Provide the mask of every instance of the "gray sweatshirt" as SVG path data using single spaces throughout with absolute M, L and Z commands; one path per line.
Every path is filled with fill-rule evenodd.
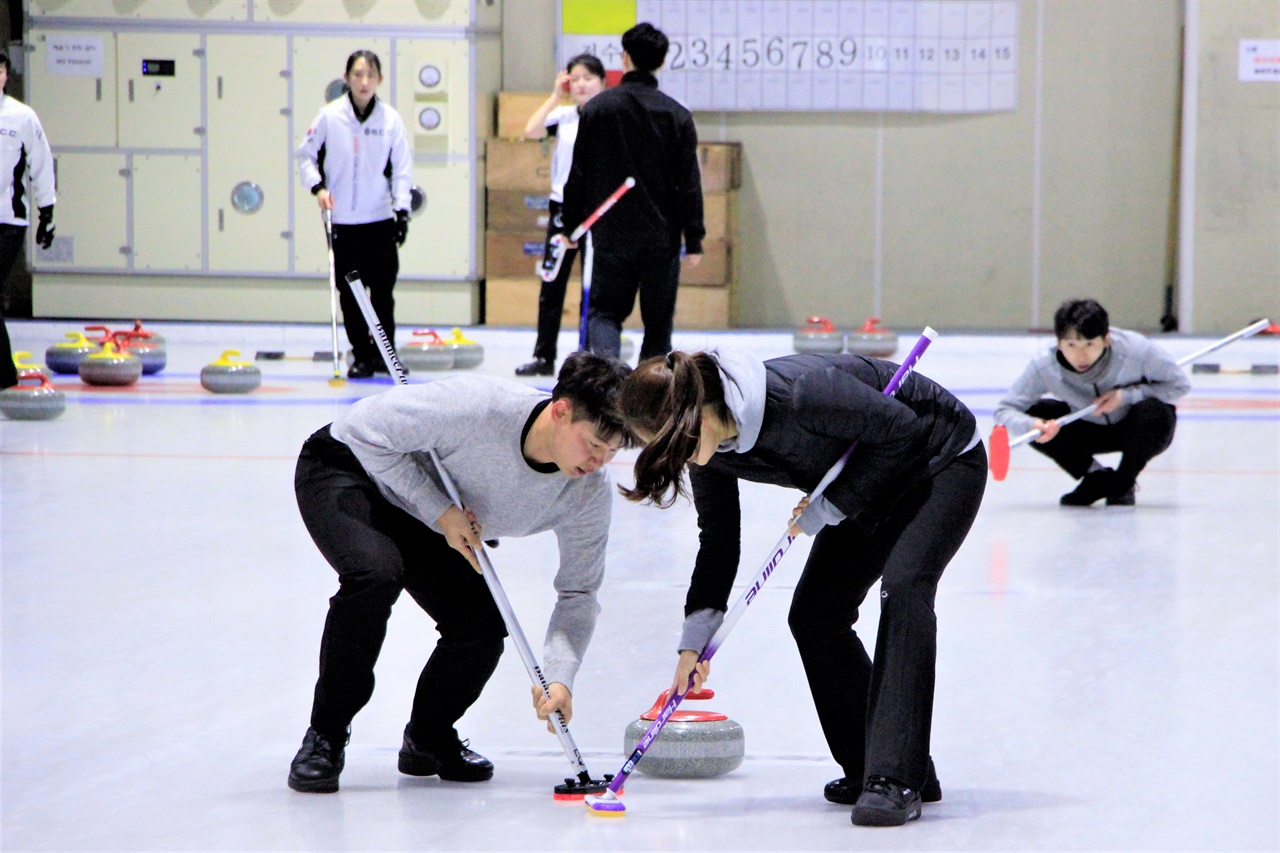
M 1111 345 L 1099 360 L 1085 373 L 1077 373 L 1059 362 L 1056 344 L 1045 354 L 1033 359 L 994 410 L 994 420 L 999 425 L 1005 425 L 1012 438 L 1034 429 L 1033 420 L 1025 412 L 1042 397 L 1049 396 L 1067 403 L 1074 412 L 1091 405 L 1097 397 L 1115 388 L 1122 388 L 1123 400 L 1116 410 L 1105 415 L 1091 414 L 1081 420 L 1099 424 L 1114 424 L 1123 419 L 1134 404 L 1148 398 L 1155 398 L 1170 404 L 1190 391 L 1190 381 L 1186 374 L 1166 352 L 1140 334 L 1122 329 L 1111 328 Z
M 577 479 L 536 471 L 522 455 L 521 434 L 535 406 L 548 395 L 518 383 L 481 376 L 455 376 L 424 385 L 398 386 L 352 405 L 331 427 L 331 435 L 348 446 L 388 500 L 439 532 L 435 521 L 452 504 L 427 453 L 433 447 L 467 507 L 477 515 L 486 538 L 525 536 L 553 529 L 558 539 L 560 566 L 553 582 L 558 598 L 549 622 L 542 660 L 543 672 L 549 682 L 560 682 L 570 688 L 591 638 L 600 608 L 596 596 L 603 578 L 612 503 L 611 482 L 604 468 Z

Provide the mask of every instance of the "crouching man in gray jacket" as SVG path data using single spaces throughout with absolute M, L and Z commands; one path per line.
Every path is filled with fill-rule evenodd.
M 1016 435 L 1035 429 L 1042 431 L 1032 445 L 1080 482 L 1075 489 L 1059 498 L 1062 506 L 1088 506 L 1105 497 L 1107 505 L 1132 506 L 1135 502 L 1136 479 L 1151 459 L 1171 446 L 1176 424 L 1176 412 L 1172 403 L 1191 389 L 1187 375 L 1169 355 L 1138 333 L 1110 327 L 1106 310 L 1093 299 L 1065 301 L 1054 314 L 1056 346 L 1031 362 L 994 410 L 994 421 Z M 1095 413 L 1061 427 L 1056 419 L 1096 403 Z M 1122 455 L 1117 469 L 1102 466 L 1093 455 L 1119 451 Z
M 460 740 L 454 725 L 481 694 L 503 651 L 506 628 L 471 551 L 488 538 L 530 535 L 552 529 L 557 534 L 560 562 L 553 583 L 557 597 L 546 635 L 542 664 L 551 697 L 536 709 L 542 720 L 554 709 L 571 718 L 573 681 L 593 633 L 599 611 L 596 594 L 603 579 L 612 497 L 606 465 L 629 440 L 616 399 L 629 369 L 624 364 L 578 352 L 565 361 L 551 396 L 525 385 L 486 377 L 459 375 L 425 385 L 400 386 L 361 401 L 305 441 L 296 469 L 295 490 L 303 521 L 320 551 L 338 575 L 339 589 L 329 601 L 309 728 L 291 767 L 288 783 L 293 790 L 312 793 L 337 792 L 352 719 L 373 695 L 374 671 L 393 605 L 403 588 L 435 622 L 440 637 L 421 673 L 398 761 L 401 773 L 478 783 L 493 778 L 493 765 Z M 428 453 L 434 448 L 467 509 L 453 506 Z

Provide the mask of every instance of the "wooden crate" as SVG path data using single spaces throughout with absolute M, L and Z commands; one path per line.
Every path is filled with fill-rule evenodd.
M 505 139 L 524 139 L 524 131 L 529 119 L 548 98 L 548 93 L 516 92 L 500 92 L 496 101 L 496 136 Z M 561 103 L 570 104 L 571 100 L 565 99 Z
M 536 193 L 549 193 L 551 181 L 551 161 L 552 145 L 544 141 L 488 139 L 486 150 L 486 187 L 491 190 L 503 190 Z
M 545 192 L 540 193 L 506 190 L 489 190 L 487 194 L 486 215 L 486 229 L 493 231 L 521 231 L 526 232 L 539 230 L 545 233 L 549 218 L 549 195 Z
M 736 233 L 737 221 L 736 203 L 737 195 L 736 191 L 725 192 L 703 193 L 703 218 L 706 231 L 705 240 L 732 240 Z
M 536 327 L 541 283 L 534 275 L 520 278 L 488 278 L 485 284 L 485 324 L 493 326 Z M 581 291 L 580 286 L 573 284 L 566 289 L 565 305 L 561 320 L 563 328 L 569 329 L 577 326 Z
M 698 144 L 698 160 L 702 175 L 701 180 L 704 193 L 726 192 L 740 188 L 741 184 L 742 143 L 706 143 Z
M 730 286 L 709 286 L 703 287 L 682 285 L 678 291 L 674 323 L 676 331 L 703 329 L 724 329 L 729 327 L 730 299 Z M 624 324 L 624 328 L 636 330 L 643 327 L 637 303 L 636 308 Z
M 534 277 L 517 278 L 490 278 L 485 283 L 485 324 L 493 326 L 536 327 L 540 282 Z M 693 287 L 680 287 L 677 299 L 675 326 L 677 330 L 698 329 L 723 329 L 729 327 L 730 291 L 729 286 Z M 567 290 L 561 321 L 563 330 L 576 328 L 579 321 L 580 287 L 572 284 Z M 637 303 L 624 328 L 635 330 L 643 328 Z
M 550 187 L 552 140 L 489 139 L 486 150 L 486 187 L 490 189 L 538 192 L 548 192 Z M 698 155 L 703 193 L 722 193 L 739 188 L 741 183 L 741 143 L 698 143 Z
M 707 286 L 728 285 L 732 280 L 731 244 L 725 239 L 711 240 L 703 240 L 703 253 L 702 260 L 696 268 L 690 268 L 685 259 L 681 261 L 680 285 Z

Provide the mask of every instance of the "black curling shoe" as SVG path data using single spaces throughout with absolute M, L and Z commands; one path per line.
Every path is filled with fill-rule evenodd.
M 845 776 L 827 783 L 824 789 L 824 797 L 830 802 L 842 805 L 854 805 L 862 793 L 863 787 L 858 782 L 850 782 Z M 942 792 L 933 760 L 930 759 L 927 770 L 925 783 L 920 792 L 921 800 L 926 803 L 934 803 L 942 800 Z
M 883 776 L 871 776 L 853 808 L 851 816 L 852 824 L 860 826 L 900 826 L 921 816 L 921 793 Z
M 541 358 L 536 358 L 532 361 L 520 366 L 515 369 L 515 375 L 520 376 L 552 376 L 554 373 L 554 361 L 549 359 Z
M 373 364 L 356 360 L 349 368 L 347 373 L 348 379 L 362 379 L 371 378 L 376 368 Z
M 439 748 L 427 748 L 414 742 L 406 726 L 402 748 L 399 753 L 398 770 L 407 775 L 423 777 L 437 775 L 443 780 L 461 782 L 481 782 L 490 780 L 494 773 L 493 764 L 486 758 L 468 748 L 469 741 L 459 741 L 454 732 Z
M 1074 490 L 1061 496 L 1059 505 L 1066 506 L 1082 507 L 1089 506 L 1114 492 L 1115 471 L 1109 467 L 1087 473 L 1082 479 Z
M 333 793 L 339 790 L 339 777 L 345 765 L 344 747 L 349 741 L 349 730 L 339 739 L 331 739 L 309 727 L 301 747 L 293 759 L 287 785 L 293 790 L 306 793 Z

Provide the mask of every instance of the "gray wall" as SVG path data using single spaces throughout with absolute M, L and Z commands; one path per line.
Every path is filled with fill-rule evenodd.
M 971 115 L 840 113 L 697 113 L 700 136 L 709 141 L 742 141 L 745 161 L 741 194 L 735 320 L 740 327 L 789 326 L 820 312 L 847 326 L 878 313 L 890 327 L 1046 328 L 1062 298 L 1087 295 L 1102 300 L 1119 326 L 1157 328 L 1175 268 L 1183 3 L 1173 0 L 1019 0 L 1019 106 L 1014 112 Z M 1234 37 L 1275 38 L 1280 5 L 1270 0 L 1208 0 L 1200 8 L 1223 68 L 1209 82 L 1213 132 L 1201 135 L 1201 162 L 1227 161 L 1200 182 L 1198 207 L 1214 206 L 1225 192 L 1247 188 L 1250 208 L 1244 222 L 1200 238 L 1195 331 L 1230 331 L 1263 314 L 1280 315 L 1275 259 L 1280 208 L 1275 192 L 1278 85 L 1258 83 L 1247 93 L 1234 88 Z M 549 0 L 507 0 L 504 11 L 504 89 L 543 92 L 554 76 L 555 5 Z M 1248 290 L 1235 270 L 1242 264 L 1250 270 Z M 1240 156 L 1241 143 L 1255 154 Z

